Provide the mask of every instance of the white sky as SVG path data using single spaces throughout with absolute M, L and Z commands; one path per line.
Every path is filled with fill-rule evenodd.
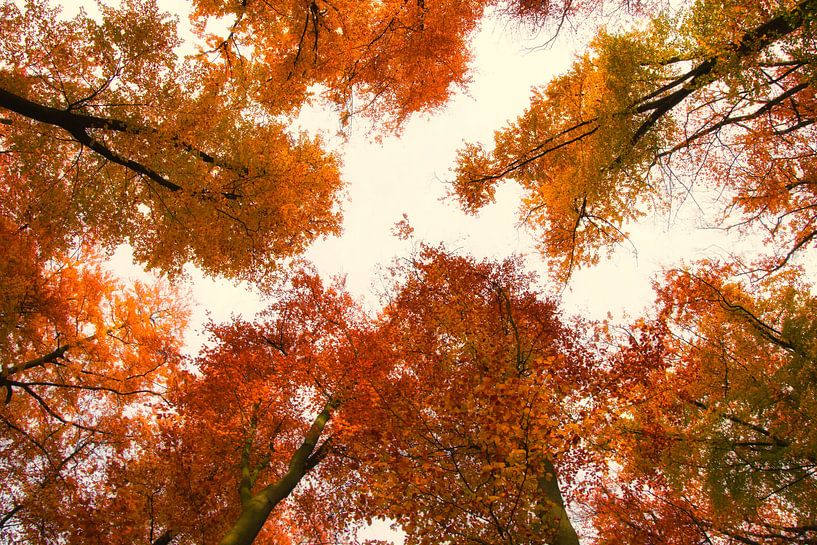
M 378 305 L 379 272 L 396 258 L 408 256 L 418 242 L 445 243 L 447 247 L 482 258 L 502 258 L 515 254 L 526 255 L 528 266 L 546 280 L 546 267 L 536 254 L 530 232 L 518 225 L 517 210 L 520 192 L 513 183 L 499 187 L 496 204 L 485 207 L 476 218 L 464 215 L 450 199 L 445 200 L 447 181 L 451 180 L 456 152 L 465 141 L 492 142 L 493 131 L 519 116 L 528 105 L 531 87 L 545 84 L 551 77 L 567 70 L 581 41 L 567 28 L 551 47 L 538 47 L 545 38 L 526 38 L 514 25 L 488 20 L 473 41 L 474 60 L 473 83 L 465 92 L 456 94 L 447 107 L 431 116 L 417 116 L 409 121 L 399 137 L 389 136 L 376 143 L 365 122 L 353 126 L 346 142 L 336 135 L 340 126 L 334 112 L 316 106 L 305 108 L 299 122 L 304 129 L 321 132 L 344 159 L 343 176 L 347 184 L 348 199 L 344 202 L 344 235 L 317 242 L 306 254 L 325 278 L 343 274 L 350 291 L 374 310 Z M 637 316 L 652 300 L 650 280 L 657 271 L 686 259 L 726 254 L 722 233 L 694 228 L 696 209 L 688 203 L 678 218 L 648 217 L 630 230 L 633 247 L 624 248 L 595 268 L 578 271 L 567 287 L 553 286 L 553 293 L 562 292 L 564 310 L 591 318 L 620 317 L 625 313 Z M 197 334 L 208 313 L 215 321 L 227 321 L 232 314 L 250 317 L 264 306 L 247 286 L 208 279 L 189 267 L 194 305 L 193 325 L 188 337 L 189 352 L 196 353 L 202 340 Z M 120 250 L 111 262 L 118 275 L 134 278 L 144 275 L 130 264 L 127 249 Z M 400 241 L 391 232 L 405 212 L 414 230 L 414 240 Z M 180 13 L 180 34 L 189 33 L 186 15 L 180 1 L 159 1 L 163 9 Z M 64 2 L 67 15 L 85 1 Z

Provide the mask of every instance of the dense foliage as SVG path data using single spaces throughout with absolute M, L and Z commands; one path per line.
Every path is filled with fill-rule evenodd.
M 0 203 L 0 539 L 8 543 L 285 544 L 357 542 L 357 531 L 377 520 L 392 522 L 410 544 L 805 544 L 817 541 L 817 320 L 817 300 L 797 261 L 807 261 L 817 240 L 815 0 L 698 1 L 679 7 L 648 3 L 505 0 L 382 0 L 194 1 L 191 15 L 200 49 L 183 57 L 175 20 L 150 0 L 128 0 L 68 19 L 45 0 L 0 5 Z M 522 219 L 534 229 L 551 277 L 563 281 L 626 239 L 627 224 L 672 204 L 680 189 L 702 184 L 721 195 L 720 225 L 763 232 L 767 243 L 749 262 L 704 260 L 657 277 L 652 310 L 626 326 L 563 316 L 556 296 L 517 258 L 485 262 L 425 243 L 391 266 L 380 311 L 367 313 L 338 280 L 327 282 L 297 258 L 315 239 L 340 233 L 343 189 L 339 158 L 318 138 L 290 130 L 303 106 L 320 95 L 345 121 L 365 116 L 382 132 L 398 133 L 414 112 L 433 113 L 470 80 L 469 39 L 487 15 L 555 33 L 579 18 L 599 23 L 599 31 L 568 71 L 533 91 L 529 109 L 496 134 L 493 145 L 466 143 L 458 154 L 451 194 L 472 214 L 494 198 L 498 182 L 513 180 L 523 188 Z M 198 355 L 184 356 L 182 343 L 189 313 L 181 270 L 189 263 L 214 276 L 262 284 L 269 307 L 254 319 L 208 324 L 210 342 Z M 105 253 L 126 242 L 142 265 L 167 277 L 152 283 L 124 282 L 106 270 Z M 617 31 L 603 29 L 605 12 L 624 9 L 632 18 Z M 407 219 L 397 231 L 410 236 Z

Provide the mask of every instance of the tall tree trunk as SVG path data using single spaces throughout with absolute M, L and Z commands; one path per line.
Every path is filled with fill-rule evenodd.
M 562 496 L 559 487 L 557 471 L 551 462 L 546 462 L 544 475 L 539 478 L 538 486 L 543 498 L 546 508 L 542 518 L 543 528 L 546 535 L 551 536 L 548 540 L 549 545 L 579 545 L 578 536 L 567 514 Z
M 221 540 L 219 545 L 249 545 L 254 541 L 273 509 L 292 492 L 300 481 L 327 453 L 327 440 L 316 450 L 317 443 L 337 404 L 331 400 L 313 422 L 302 443 L 290 459 L 287 472 L 277 481 L 265 487 L 260 491 L 242 502 L 242 512 L 232 527 Z

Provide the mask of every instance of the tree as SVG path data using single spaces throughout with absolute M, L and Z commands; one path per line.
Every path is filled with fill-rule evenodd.
M 364 116 L 375 122 L 379 129 L 398 130 L 412 113 L 433 111 L 446 103 L 455 89 L 464 87 L 469 82 L 469 39 L 487 10 L 504 15 L 507 19 L 539 26 L 554 25 L 559 28 L 568 18 L 597 11 L 605 2 L 598 0 L 579 2 L 512 0 L 456 0 L 445 2 L 418 0 L 353 1 L 343 0 L 299 0 L 275 4 L 251 0 L 217 2 L 195 1 L 193 17 L 201 35 L 212 49 L 203 54 L 218 77 L 232 85 L 247 85 L 250 95 L 273 114 L 299 107 L 312 94 L 318 94 L 341 110 L 344 123 L 355 117 Z M 225 36 L 205 33 L 208 22 L 224 19 L 231 22 Z
M 531 277 L 520 271 L 518 262 L 479 263 L 428 247 L 411 265 L 399 270 L 394 299 L 375 328 L 339 286 L 324 287 L 312 272 L 296 273 L 288 287 L 274 294 L 270 307 L 254 324 L 238 320 L 211 328 L 214 343 L 198 357 L 191 373 L 176 373 L 166 397 L 170 401 L 142 425 L 130 456 L 114 455 L 91 512 L 78 509 L 60 515 L 67 543 L 148 541 L 160 543 L 284 543 L 302 536 L 320 541 L 350 535 L 362 520 L 386 516 L 395 518 L 418 544 L 445 537 L 459 542 L 529 540 L 545 543 L 579 543 L 562 495 L 578 468 L 591 467 L 580 437 L 597 409 L 589 379 L 594 364 L 576 342 L 575 333 L 560 322 L 554 302 L 540 299 L 530 289 Z
M 3 212 L 16 223 L 55 236 L 64 251 L 78 237 L 109 248 L 128 242 L 141 264 L 176 274 L 190 261 L 208 273 L 258 280 L 285 258 L 296 256 L 318 237 L 339 233 L 341 183 L 337 156 L 326 152 L 320 139 L 293 133 L 288 126 L 317 87 L 350 115 L 362 110 L 385 130 L 395 130 L 414 112 L 431 110 L 444 104 L 454 86 L 467 82 L 467 41 L 488 3 L 468 0 L 431 4 L 396 1 L 332 3 L 301 1 L 275 7 L 263 2 L 196 3 L 193 13 L 201 39 L 211 42 L 212 50 L 180 59 L 176 23 L 151 0 L 128 0 L 116 8 L 101 6 L 100 22 L 82 13 L 67 21 L 45 0 L 29 0 L 22 9 L 8 1 L 2 7 L 0 106 L 4 110 L 2 144 Z M 228 16 L 236 17 L 226 38 L 206 35 L 207 21 Z M 538 9 L 531 5 L 520 11 L 511 1 L 510 10 L 531 13 Z
M 356 412 L 365 415 L 358 398 L 365 395 L 365 380 L 377 381 L 378 368 L 365 349 L 367 327 L 359 310 L 340 285 L 324 286 L 315 274 L 307 270 L 295 273 L 287 286 L 274 293 L 268 309 L 253 323 L 237 320 L 221 325 L 210 324 L 211 345 L 196 358 L 191 372 L 178 375 L 167 396 L 171 403 L 142 437 L 139 458 L 121 465 L 108 484 L 112 495 L 99 505 L 96 516 L 86 522 L 105 543 L 128 543 L 168 536 L 175 543 L 210 543 L 235 544 L 295 542 L 297 535 L 313 536 L 317 531 L 304 521 L 301 506 L 325 491 L 326 473 L 341 479 L 347 470 L 342 454 L 349 421 Z M 337 512 L 337 500 L 312 507 L 314 517 Z M 87 543 L 85 536 L 78 536 L 76 543 Z
M 442 3 L 418 1 L 355 2 L 298 0 L 275 6 L 254 1 L 216 3 L 196 2 L 194 13 L 202 29 L 209 19 L 227 17 L 233 20 L 228 36 L 209 36 L 212 50 L 208 56 L 228 80 L 245 79 L 264 83 L 252 87 L 253 97 L 272 111 L 296 108 L 306 100 L 315 85 L 323 86 L 323 95 L 343 110 L 346 117 L 361 113 L 390 128 L 398 128 L 412 112 L 431 110 L 445 103 L 454 85 L 462 85 L 466 80 L 468 55 L 466 41 L 482 15 L 485 2 L 466 0 Z
M 630 543 L 804 543 L 815 540 L 815 472 L 817 468 L 816 438 L 810 423 L 814 417 L 814 307 L 817 302 L 797 274 L 789 270 L 752 287 L 751 294 L 742 283 L 727 280 L 736 266 L 707 263 L 694 270 L 671 272 L 659 289 L 657 324 L 644 324 L 632 335 L 630 346 L 622 352 L 615 373 L 630 378 L 639 367 L 640 379 L 624 379 L 618 401 L 610 406 L 617 414 L 606 445 L 620 466 L 606 486 L 595 491 L 593 500 L 600 543 L 619 543 L 625 534 Z M 632 352 L 652 355 L 635 363 Z
M 44 2 L 30 1 L 22 12 L 11 2 L 3 4 L 3 28 L 0 55 L 4 62 L 0 78 L 0 103 L 7 115 L 3 138 L 4 214 L 38 232 L 59 233 L 64 247 L 80 236 L 109 247 L 128 241 L 141 263 L 175 274 L 190 260 L 209 273 L 250 278 L 260 276 L 281 258 L 298 254 L 316 237 L 339 232 L 338 198 L 341 187 L 337 159 L 323 150 L 319 139 L 290 134 L 285 124 L 261 113 L 241 96 L 216 87 L 196 62 L 179 60 L 174 50 L 180 44 L 175 32 L 175 22 L 148 0 L 127 2 L 118 8 L 102 8 L 101 23 L 81 13 L 68 22 Z
M 6 257 L 0 263 L 0 284 L 4 287 L 0 303 L 0 383 L 5 401 L 0 408 L 0 455 L 4 486 L 0 498 L 0 535 L 6 540 L 42 543 L 58 541 L 71 520 L 93 506 L 94 482 L 105 478 L 110 459 L 129 460 L 141 420 L 162 404 L 162 397 L 180 361 L 181 331 L 185 328 L 186 310 L 175 291 L 164 284 L 148 285 L 138 283 L 127 289 L 101 267 L 100 258 L 87 248 L 71 256 L 43 257 L 37 238 L 0 216 L 0 240 Z
M 541 251 L 552 260 L 553 275 L 564 280 L 575 267 L 597 263 L 601 249 L 610 249 L 626 240 L 625 224 L 642 216 L 652 199 L 668 201 L 673 194 L 662 195 L 658 188 L 703 181 L 728 194 L 723 221 L 729 222 L 735 209 L 745 213 L 745 223 L 766 228 L 769 239 L 781 253 L 760 265 L 771 271 L 783 265 L 795 251 L 813 242 L 814 100 L 813 67 L 815 2 L 698 2 L 677 18 L 656 17 L 647 29 L 614 36 L 603 30 L 569 72 L 534 92 L 530 108 L 514 123 L 496 133 L 494 150 L 486 151 L 481 145 L 469 144 L 460 151 L 454 190 L 464 210 L 472 212 L 492 200 L 497 182 L 513 178 L 527 191 L 521 209 L 522 218 L 541 233 Z
M 565 490 L 570 490 L 576 470 L 590 466 L 582 445 L 583 430 L 595 411 L 596 401 L 590 382 L 594 363 L 581 347 L 576 332 L 561 322 L 555 303 L 535 294 L 533 277 L 521 271 L 519 261 L 480 262 L 426 246 L 412 262 L 397 268 L 394 294 L 387 305 L 378 332 L 392 380 L 376 387 L 377 399 L 372 408 L 377 426 L 365 431 L 366 439 L 350 447 L 362 461 L 361 509 L 364 516 L 390 518 L 407 534 L 406 543 L 525 543 L 578 544 L 577 532 L 566 509 Z

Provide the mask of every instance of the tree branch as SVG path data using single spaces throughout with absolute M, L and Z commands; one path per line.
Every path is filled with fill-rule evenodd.
M 87 131 L 94 129 L 133 134 L 145 134 L 155 136 L 162 134 L 156 128 L 145 126 L 122 120 L 78 113 L 42 105 L 0 88 L 0 106 L 32 120 L 63 129 L 67 132 L 78 142 L 91 149 L 106 159 L 148 179 L 173 192 L 182 191 L 182 187 L 172 182 L 151 168 L 137 161 L 120 156 L 108 146 L 90 135 Z M 204 163 L 232 170 L 243 176 L 248 174 L 246 167 L 238 167 L 205 152 L 182 140 L 177 135 L 169 139 L 177 147 L 189 153 Z M 237 199 L 241 195 L 223 191 L 222 196 L 229 199 Z
M 759 52 L 769 45 L 800 28 L 817 9 L 817 0 L 804 0 L 793 9 L 780 15 L 744 34 L 739 43 L 734 49 L 721 55 L 708 58 L 675 82 L 689 81 L 686 85 L 670 94 L 654 101 L 637 103 L 633 110 L 638 113 L 652 112 L 631 137 L 631 145 L 635 145 L 657 122 L 662 117 L 695 91 L 710 83 L 711 77 L 718 67 L 724 65 L 735 57 L 740 58 Z M 647 97 L 655 96 L 653 93 Z

